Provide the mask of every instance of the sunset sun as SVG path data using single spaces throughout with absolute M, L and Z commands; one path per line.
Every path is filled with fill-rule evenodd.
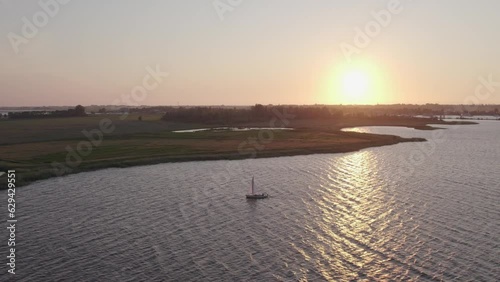
M 338 65 L 334 67 L 329 77 L 329 87 L 328 93 L 330 102 L 336 104 L 371 104 L 383 101 L 386 94 L 386 90 L 384 86 L 385 79 L 380 68 L 368 61 L 352 64 Z
M 370 79 L 368 75 L 364 72 L 359 70 L 353 70 L 346 72 L 343 76 L 341 80 L 341 85 L 342 95 L 356 103 L 362 101 L 367 95 L 370 88 Z

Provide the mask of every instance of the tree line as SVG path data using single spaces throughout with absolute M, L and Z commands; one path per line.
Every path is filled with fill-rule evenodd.
M 184 122 L 207 123 L 222 123 L 229 124 L 234 123 L 267 121 L 276 116 L 276 112 L 289 114 L 298 119 L 328 119 L 341 118 L 343 115 L 342 111 L 329 109 L 325 106 L 278 106 L 257 104 L 249 108 L 211 107 L 174 107 L 168 108 L 161 119 L 167 121 Z
M 33 111 L 11 112 L 8 113 L 8 119 L 37 119 L 48 118 L 71 117 L 78 117 L 87 115 L 84 106 L 78 105 L 73 109 L 64 110 L 48 111 Z

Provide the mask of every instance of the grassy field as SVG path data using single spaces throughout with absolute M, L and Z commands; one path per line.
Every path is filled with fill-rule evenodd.
M 131 115 L 122 120 L 117 114 L 85 117 L 30 120 L 5 120 L 0 122 L 0 171 L 16 169 L 18 185 L 23 185 L 36 180 L 48 178 L 59 175 L 110 167 L 124 167 L 136 165 L 184 161 L 252 158 L 320 153 L 333 153 L 354 151 L 369 147 L 387 145 L 411 141 L 426 141 L 422 139 L 407 139 L 395 136 L 368 134 L 338 131 L 343 127 L 371 125 L 393 125 L 406 126 L 423 129 L 429 129 L 425 121 L 411 120 L 390 121 L 367 119 L 356 119 L 333 122 L 329 120 L 291 120 L 290 126 L 297 129 L 292 131 L 271 130 L 231 131 L 214 132 L 208 131 L 189 133 L 174 133 L 173 130 L 222 126 L 218 125 L 188 124 L 161 121 L 159 115 L 144 116 L 141 122 L 136 115 Z M 114 128 L 101 136 L 86 137 L 81 131 L 100 130 L 100 122 L 104 119 L 109 119 L 108 127 Z M 267 123 L 246 125 L 259 126 L 268 126 Z M 0 183 L 6 184 L 2 179 Z

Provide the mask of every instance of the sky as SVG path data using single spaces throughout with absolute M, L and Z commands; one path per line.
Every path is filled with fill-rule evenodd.
M 374 0 L 370 1 L 298 0 L 156 0 L 42 0 L 34 1 L 0 0 L 0 106 L 96 105 L 232 105 L 273 104 L 363 104 L 426 103 L 459 104 L 467 103 L 500 104 L 500 1 L 492 0 L 463 1 L 457 0 Z

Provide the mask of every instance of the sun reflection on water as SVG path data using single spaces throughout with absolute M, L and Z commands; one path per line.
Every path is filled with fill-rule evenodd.
M 309 206 L 310 209 L 318 209 L 319 216 L 312 219 L 306 226 L 312 236 L 315 236 L 314 240 L 304 240 L 305 245 L 309 243 L 319 256 L 303 255 L 306 260 L 313 260 L 318 270 L 325 279 L 332 281 L 351 279 L 383 279 L 380 273 L 387 273 L 384 263 L 391 260 L 384 252 L 386 243 L 394 238 L 387 227 L 388 222 L 394 220 L 391 205 L 384 182 L 380 178 L 378 170 L 378 161 L 376 155 L 370 151 L 361 151 L 343 156 L 328 167 L 329 171 L 326 175 L 328 181 L 320 187 L 318 194 L 314 196 L 314 203 Z M 311 210 L 311 214 L 315 212 Z

